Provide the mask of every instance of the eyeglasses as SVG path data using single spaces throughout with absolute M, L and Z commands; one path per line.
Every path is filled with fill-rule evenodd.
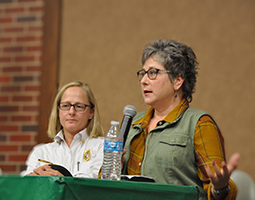
M 85 111 L 86 107 L 88 107 L 92 108 L 92 106 L 85 104 L 79 103 L 73 104 L 66 102 L 61 102 L 61 104 L 60 102 L 58 106 L 61 110 L 65 111 L 69 111 L 72 106 L 73 106 L 76 112 L 81 112 Z
M 146 71 L 144 69 L 140 70 L 137 72 L 137 76 L 139 80 L 140 82 L 146 73 L 147 74 L 149 79 L 152 80 L 156 79 L 159 71 L 170 73 L 172 72 L 168 70 L 164 70 L 155 68 L 151 68 Z

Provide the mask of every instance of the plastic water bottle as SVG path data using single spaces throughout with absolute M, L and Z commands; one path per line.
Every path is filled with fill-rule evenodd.
M 119 126 L 119 122 L 113 121 L 111 121 L 111 126 L 105 137 L 104 146 L 104 157 L 102 169 L 101 174 L 101 179 L 114 180 L 120 180 L 121 178 L 121 161 L 123 146 L 123 140 L 124 139 L 118 138 Z

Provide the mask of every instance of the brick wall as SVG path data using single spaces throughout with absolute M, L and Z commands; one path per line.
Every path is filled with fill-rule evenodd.
M 25 162 L 30 151 L 37 142 L 37 133 L 38 125 L 40 85 L 41 65 L 41 53 L 43 30 L 43 23 L 42 19 L 43 15 L 44 0 L 0 0 L 0 167 L 4 174 L 17 174 L 25 168 Z

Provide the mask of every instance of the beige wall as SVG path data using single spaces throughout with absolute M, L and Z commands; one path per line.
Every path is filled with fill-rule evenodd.
M 242 154 L 239 169 L 247 171 L 255 180 L 255 173 L 254 168 L 255 162 L 253 158 L 255 142 L 254 132 L 255 122 L 255 107 L 253 102 L 255 89 L 254 68 L 255 58 L 254 54 L 255 50 L 255 1 L 243 0 L 209 1 L 143 0 L 90 0 L 86 1 L 80 0 L 73 1 L 63 0 L 63 13 L 61 47 L 60 74 L 59 82 L 60 86 L 72 80 L 80 80 L 90 84 L 98 101 L 102 122 L 106 132 L 109 127 L 111 119 L 121 121 L 123 109 L 127 104 L 133 105 L 140 111 L 147 109 L 141 95 L 139 83 L 136 78 L 136 73 L 141 67 L 140 60 L 142 51 L 145 45 L 153 39 L 164 38 L 174 39 L 190 45 L 196 53 L 200 63 L 200 67 L 196 92 L 191 106 L 208 111 L 214 117 L 221 129 L 225 139 L 227 158 L 233 153 L 237 151 Z

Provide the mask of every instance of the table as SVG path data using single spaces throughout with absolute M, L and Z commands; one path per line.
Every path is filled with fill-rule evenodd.
M 198 200 L 199 193 L 197 187 L 193 186 L 181 186 L 162 184 L 140 182 L 128 181 L 112 181 L 108 180 L 92 179 L 68 177 L 44 177 L 28 176 L 24 177 L 16 176 L 6 175 L 4 176 L 0 176 L 0 199 L 13 200 L 32 200 L 36 199 L 43 200 L 62 200 L 67 199 L 76 200 L 87 199 L 96 200 L 107 199 L 111 200 L 115 199 L 124 200 L 142 200 L 144 199 L 149 200 L 172 199 L 177 200 L 181 199 L 190 200 Z

